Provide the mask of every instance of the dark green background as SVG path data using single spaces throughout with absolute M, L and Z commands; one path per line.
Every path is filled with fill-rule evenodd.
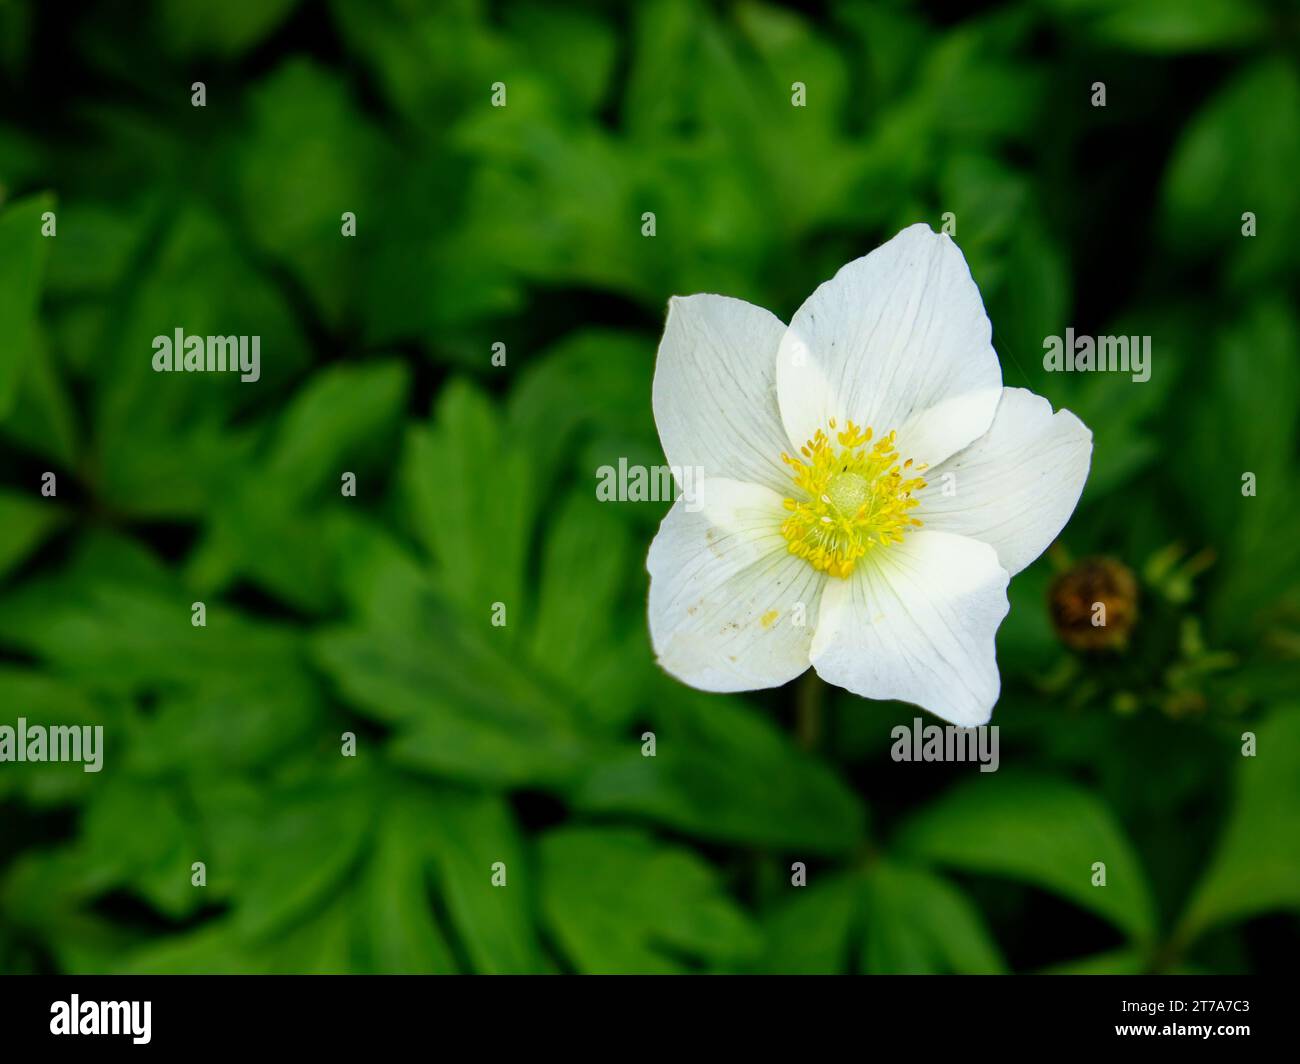
M 103 723 L 106 767 L 0 765 L 0 971 L 1242 971 L 1290 968 L 1300 939 L 1300 474 L 1297 470 L 1300 87 L 1296 6 L 1251 0 L 1021 0 L 975 7 L 897 3 L 471 3 L 215 0 L 83 5 L 0 1 L 0 721 Z M 916 713 L 808 685 L 742 697 L 699 695 L 657 672 L 647 643 L 644 558 L 663 506 L 594 501 L 598 465 L 661 461 L 649 403 L 653 355 L 668 296 L 706 290 L 746 298 L 787 318 L 819 282 L 909 224 L 949 212 L 985 299 L 1006 378 L 1075 411 L 1096 434 L 1084 500 L 1053 551 L 1015 579 L 999 640 L 1001 771 L 891 762 L 889 728 Z M 1055 639 L 1045 605 L 1053 570 L 1095 553 L 1120 558 L 1141 580 L 1140 622 L 1126 652 L 1082 661 Z M 260 383 L 151 372 L 151 338 L 175 329 L 263 337 Z M 1043 373 L 1042 339 L 1072 326 L 1081 333 L 1152 335 L 1152 379 Z M 340 497 L 341 472 L 358 474 L 358 498 Z M 343 732 L 358 733 L 359 757 L 339 757 Z M 208 603 L 207 628 L 190 627 L 192 601 Z M 807 862 L 809 886 L 789 886 L 792 862 Z M 58 474 L 57 499 L 39 497 L 43 472 Z M 509 887 L 490 887 L 493 862 L 507 862 Z M 1242 732 L 1258 734 L 1258 757 L 1240 757 Z M 640 757 L 644 730 L 657 732 L 658 757 Z M 792 82 L 807 83 L 807 108 L 790 107 Z M 494 601 L 508 604 L 507 628 L 488 624 Z M 340 237 L 342 211 L 358 216 L 356 239 Z M 57 238 L 38 235 L 47 209 L 57 211 Z M 507 84 L 508 107 L 488 106 L 495 81 Z M 194 80 L 206 82 L 207 108 L 189 105 Z M 1090 885 L 1092 862 L 1107 863 L 1108 886 Z

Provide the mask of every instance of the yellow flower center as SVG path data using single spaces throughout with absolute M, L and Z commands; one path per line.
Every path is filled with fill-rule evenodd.
M 908 514 L 919 503 L 911 494 L 927 486 L 919 474 L 927 466 L 913 466 L 912 458 L 900 463 L 895 446 L 895 430 L 871 444 L 873 429 L 860 429 L 850 421 L 845 430 L 837 432 L 834 418 L 828 424 L 835 441 L 820 429 L 800 450 L 801 458 L 783 454 L 781 459 L 792 468 L 797 495 L 783 501 L 790 514 L 780 526 L 791 553 L 806 559 L 816 569 L 841 578 L 849 576 L 858 562 L 868 551 L 902 541 L 905 530 L 923 524 Z

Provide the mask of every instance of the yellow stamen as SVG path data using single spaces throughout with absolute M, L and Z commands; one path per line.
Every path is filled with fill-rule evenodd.
M 790 514 L 780 527 L 792 554 L 806 559 L 815 569 L 842 578 L 850 575 L 858 561 L 870 551 L 902 541 L 904 532 L 923 523 L 908 514 L 919 503 L 911 494 L 927 486 L 923 478 L 914 475 L 928 468 L 909 459 L 901 463 L 895 447 L 896 432 L 892 431 L 872 444 L 873 429 L 860 429 L 851 422 L 838 433 L 833 418 L 828 424 L 835 441 L 820 429 L 800 450 L 803 459 L 782 454 L 783 461 L 792 468 L 797 497 L 786 498 L 783 505 Z

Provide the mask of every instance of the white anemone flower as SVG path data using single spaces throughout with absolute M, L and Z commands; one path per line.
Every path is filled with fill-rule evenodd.
M 814 292 L 786 327 L 768 311 L 733 298 L 709 294 L 672 298 L 657 358 L 652 403 L 662 446 L 673 471 L 696 470 L 695 491 L 674 503 L 649 549 L 649 627 L 658 661 L 671 675 L 700 690 L 730 692 L 780 686 L 812 667 L 824 680 L 865 698 L 906 700 L 967 728 L 988 722 L 1001 688 L 993 637 L 1008 609 L 1007 582 L 1051 544 L 1075 508 L 1090 466 L 1092 434 L 1078 418 L 1026 389 L 1005 388 L 982 300 L 962 254 L 950 238 L 918 223 L 844 268 Z

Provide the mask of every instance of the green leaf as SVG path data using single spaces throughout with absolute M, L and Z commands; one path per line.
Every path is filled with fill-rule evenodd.
M 1214 424 L 1234 426 L 1229 440 L 1199 435 L 1187 441 L 1191 468 L 1182 476 L 1186 491 L 1195 502 L 1207 509 L 1207 524 L 1222 541 L 1258 507 L 1257 499 L 1242 497 L 1242 472 L 1254 471 L 1261 482 L 1258 495 L 1266 497 L 1274 490 L 1264 488 L 1290 469 L 1289 456 L 1300 436 L 1300 331 L 1292 307 L 1279 298 L 1260 298 L 1216 337 L 1205 371 L 1207 386 L 1197 405 L 1199 415 Z
M 120 691 L 153 690 L 170 683 L 184 687 L 210 677 L 227 677 L 233 673 L 270 677 L 300 669 L 301 633 L 285 626 L 254 620 L 214 602 L 206 603 L 206 628 L 191 625 L 193 597 L 153 557 L 132 542 L 110 537 L 85 537 L 71 562 L 55 575 L 28 582 L 0 599 L 0 641 L 40 656 L 61 671 L 84 680 L 87 687 Z
M 0 577 L 7 573 L 22 560 L 67 519 L 55 501 L 39 495 L 34 491 L 29 495 L 0 490 Z
M 423 831 L 434 860 L 437 893 L 444 901 L 465 955 L 476 972 L 485 974 L 542 972 L 544 964 L 532 917 L 539 890 L 509 805 L 502 797 L 445 791 L 419 809 L 425 809 Z M 493 886 L 494 866 L 499 862 L 505 866 L 506 886 Z
M 82 972 L 106 971 L 125 952 L 140 945 L 141 933 L 94 915 L 81 907 L 103 884 L 90 878 L 83 856 L 66 847 L 58 850 L 30 848 L 19 854 L 0 879 L 0 913 L 6 926 L 40 943 L 62 970 Z
M 159 25 L 167 48 L 179 56 L 214 55 L 223 58 L 238 56 L 265 38 L 290 16 L 300 0 L 171 0 L 161 0 L 156 6 Z
M 1268 21 L 1260 5 L 1251 0 L 1052 0 L 1052 5 L 1063 14 L 1083 19 L 1090 33 L 1099 40 L 1140 51 L 1158 53 L 1179 53 L 1231 49 L 1259 39 L 1267 29 Z
M 570 798 L 578 808 L 595 814 L 643 817 L 697 836 L 736 844 L 780 847 L 803 853 L 844 853 L 852 850 L 863 839 L 865 814 L 860 802 L 826 764 L 797 749 L 789 738 L 753 709 L 729 697 L 701 695 L 671 681 L 661 680 L 655 713 L 656 757 L 642 757 L 640 741 L 630 738 L 624 752 L 595 762 Z
M 1093 793 L 1059 779 L 1001 774 L 959 785 L 912 817 L 900 830 L 896 843 L 897 852 L 925 861 L 974 873 L 1008 876 L 1053 891 L 1110 921 L 1139 941 L 1149 941 L 1155 933 L 1155 919 L 1148 885 L 1140 863 L 1109 809 Z M 1093 887 L 1093 864 L 1105 863 L 1106 885 Z
M 355 705 L 399 727 L 390 752 L 403 764 L 474 782 L 557 785 L 569 781 L 585 756 L 605 745 L 598 737 L 626 723 L 636 698 L 638 673 L 627 667 L 630 653 L 646 661 L 640 608 L 633 623 L 619 619 L 631 549 L 624 526 L 582 492 L 549 513 L 536 601 L 525 595 L 534 509 L 543 489 L 529 455 L 502 425 L 503 416 L 475 387 L 455 381 L 442 391 L 433 428 L 411 433 L 402 480 L 414 530 L 434 562 L 430 577 L 390 542 L 354 530 L 369 576 L 363 581 L 345 574 L 346 593 L 362 602 L 372 624 L 326 630 L 315 639 L 317 659 Z M 604 625 L 591 625 L 593 610 L 608 619 Z M 376 595 L 371 581 L 383 581 L 383 598 Z M 385 612 L 406 619 L 401 625 L 388 622 Z
M 229 918 L 210 921 L 193 931 L 154 939 L 123 957 L 119 953 L 97 968 L 116 974 L 190 975 L 194 974 L 243 975 L 290 974 L 314 975 L 347 973 L 354 970 L 350 936 L 354 913 L 365 901 L 343 891 L 336 900 L 270 941 L 253 943 L 242 937 L 237 921 Z
M 1005 964 L 977 909 L 961 891 L 934 873 L 881 859 L 869 867 L 865 881 L 865 926 L 861 948 L 862 970 L 868 973 L 909 974 L 998 974 L 1005 971 Z
M 569 702 L 558 691 L 544 686 L 512 657 L 504 641 L 493 642 L 486 612 L 479 631 L 459 621 L 454 612 L 428 595 L 417 628 L 399 632 L 383 628 L 328 629 L 312 640 L 316 660 L 349 703 L 396 728 L 389 754 L 399 763 L 447 777 L 494 785 L 559 784 L 572 778 L 592 745 Z
M 649 403 L 645 400 L 651 389 L 654 358 L 654 341 L 639 333 L 584 328 L 564 337 L 523 368 L 508 400 L 509 418 L 519 437 L 530 440 L 529 452 L 536 477 L 544 486 L 555 476 L 563 457 L 573 449 L 575 437 L 588 434 L 620 441 L 621 455 L 643 448 L 656 461 L 660 449 Z M 593 483 L 595 470 L 590 464 L 575 464 L 573 471 L 582 483 Z
M 404 482 L 415 531 L 438 567 L 440 581 L 454 600 L 476 617 L 487 618 L 492 603 L 500 601 L 507 606 L 508 627 L 498 630 L 508 639 L 524 615 L 524 572 L 537 496 L 527 449 L 504 427 L 502 415 L 482 393 L 464 381 L 452 381 L 440 391 L 433 428 L 412 430 L 404 465 Z
M 29 726 L 70 725 L 88 727 L 105 726 L 106 736 L 116 730 L 117 715 L 100 704 L 77 685 L 37 671 L 0 665 L 0 706 L 12 708 L 13 714 L 0 717 L 0 723 L 13 728 L 19 715 L 27 719 Z M 103 777 L 99 774 L 85 772 L 83 763 L 25 762 L 20 764 L 6 762 L 0 776 L 0 802 L 16 794 L 35 807 L 54 806 L 85 798 Z
M 537 64 L 559 100 L 571 100 L 584 110 L 593 111 L 599 106 L 608 87 L 617 54 L 618 44 L 613 24 L 579 8 L 564 8 L 533 1 L 512 4 L 506 13 L 510 41 L 517 48 L 519 61 Z
M 385 527 L 363 515 L 353 513 L 336 523 L 333 532 L 335 578 L 351 616 L 364 628 L 395 632 L 408 631 L 420 624 L 430 598 L 436 596 L 432 578 L 411 547 L 401 543 Z
M 50 239 L 41 235 L 41 214 L 54 208 L 54 198 L 48 194 L 28 198 L 5 207 L 0 213 L 0 422 L 8 415 L 15 401 L 21 380 L 35 345 L 35 319 Z
M 1244 290 L 1281 271 L 1294 270 L 1300 261 L 1292 234 L 1300 220 L 1300 200 L 1295 195 L 1292 177 L 1300 168 L 1300 78 L 1291 62 L 1272 58 L 1259 60 L 1234 75 L 1185 128 L 1175 148 L 1164 182 L 1162 231 L 1173 252 L 1225 263 L 1236 286 Z M 1244 211 L 1256 215 L 1256 236 L 1242 235 Z
M 137 283 L 122 298 L 88 368 L 93 385 L 96 461 L 93 467 L 95 493 L 122 513 L 149 519 L 191 517 L 202 514 L 244 477 L 253 441 L 247 426 L 232 423 L 288 381 L 307 362 L 307 350 L 299 325 L 281 296 L 239 248 L 225 218 L 205 208 L 187 206 L 149 243 L 150 254 L 136 266 Z M 188 336 L 259 336 L 260 374 L 258 381 L 243 382 L 237 372 L 155 372 L 152 363 L 154 337 L 173 334 L 178 327 Z
M 38 329 L 29 364 L 20 381 L 17 402 L 3 425 L 3 432 L 28 451 L 52 460 L 66 469 L 75 466 L 81 432 L 76 422 L 76 416 L 68 388 L 54 360 L 49 340 Z
M 431 882 L 423 841 L 428 828 L 412 803 L 404 802 L 391 805 L 378 824 L 374 849 L 361 889 L 363 899 L 361 914 L 365 924 L 369 971 L 393 974 L 446 973 L 458 970 L 444 935 L 434 919 L 431 903 Z
M 347 505 L 341 494 L 343 472 L 356 475 L 358 499 L 376 495 L 377 471 L 396 442 L 408 384 L 407 367 L 394 361 L 330 367 L 318 373 L 293 399 L 252 471 L 237 480 L 215 500 L 210 512 L 208 533 L 186 566 L 190 582 L 204 594 L 217 594 L 242 575 L 303 611 L 322 611 L 333 602 L 336 552 L 329 535 L 338 522 L 313 507 L 319 503 Z
M 1043 71 L 1022 64 L 1003 39 L 1008 24 L 970 22 L 941 37 L 930 50 L 919 76 L 919 90 L 928 110 L 932 112 L 940 134 L 970 140 L 1021 138 L 1036 125 L 1044 93 Z M 1024 33 L 1013 29 L 1013 37 Z
M 166 916 L 177 919 L 189 916 L 203 904 L 204 897 L 191 886 L 191 864 L 208 856 L 195 851 L 200 847 L 197 827 L 169 785 L 132 778 L 111 764 L 115 752 L 108 745 L 117 729 L 105 730 L 107 767 L 101 785 L 96 788 L 83 817 L 82 830 L 74 851 L 81 864 L 80 879 L 97 894 L 113 888 L 134 893 Z M 147 822 L 148 831 L 139 830 Z
M 976 151 L 954 154 L 946 163 L 940 177 L 941 202 L 961 221 L 958 233 L 961 249 L 986 298 L 1007 283 L 1008 249 L 1024 223 L 1026 213 L 1031 210 L 1032 185 L 1027 177 L 1013 170 L 996 158 Z M 1033 283 L 1030 279 L 1016 276 L 1014 284 Z
M 1278 592 L 1295 586 L 1294 574 L 1300 569 L 1300 540 L 1276 534 L 1278 528 L 1292 527 L 1300 516 L 1300 482 L 1291 459 L 1300 431 L 1300 329 L 1291 308 L 1279 299 L 1264 297 L 1256 300 L 1240 318 L 1224 329 L 1210 349 L 1212 361 L 1203 371 L 1205 388 L 1195 399 L 1191 413 L 1196 422 L 1234 426 L 1225 437 L 1195 433 L 1186 443 L 1186 461 L 1177 463 L 1174 470 L 1188 503 L 1204 523 L 1211 543 L 1221 554 L 1206 618 L 1213 636 L 1253 643 L 1277 606 Z M 1245 473 L 1255 475 L 1255 494 L 1243 495 Z
M 251 91 L 248 101 L 253 127 L 239 143 L 236 183 L 246 230 L 259 247 L 289 267 L 311 295 L 316 311 L 335 329 L 358 318 L 357 295 L 362 288 L 382 206 L 394 169 L 390 148 L 382 134 L 363 117 L 338 74 L 299 56 L 290 58 Z M 343 236 L 343 212 L 356 215 L 356 236 Z
M 351 365 L 330 366 L 319 370 L 290 402 L 278 425 L 268 452 L 265 475 L 271 487 L 292 500 L 301 501 L 328 484 L 337 491 L 339 468 L 353 469 L 351 463 L 364 454 L 387 454 L 393 441 L 385 438 L 404 410 L 410 374 L 405 363 L 387 360 Z
M 188 857 L 179 880 L 187 896 L 225 901 L 234 911 L 190 931 L 156 939 L 121 962 L 99 963 L 94 967 L 141 972 L 454 972 L 464 967 L 481 972 L 529 972 L 543 969 L 532 921 L 532 895 L 523 854 L 507 806 L 499 799 L 397 785 L 380 787 L 360 774 L 354 779 L 268 789 L 234 781 L 205 783 L 195 793 L 206 822 L 204 850 L 210 883 L 201 894 L 190 887 Z M 506 861 L 511 877 L 507 888 L 491 887 L 491 863 Z M 259 839 L 271 848 L 258 856 Z M 119 824 L 118 835 L 132 830 Z
M 1236 770 L 1236 796 L 1232 811 L 1211 860 L 1182 920 L 1179 937 L 1186 942 L 1210 927 L 1277 909 L 1300 909 L 1300 833 L 1295 828 L 1300 819 L 1300 706 L 1288 705 L 1277 710 L 1256 729 L 1256 756 L 1239 758 Z
M 274 671 L 233 671 L 229 674 L 209 676 L 183 691 L 170 691 L 159 699 L 153 713 L 136 724 L 125 756 L 131 767 L 146 775 L 165 775 L 179 765 L 188 766 L 191 774 L 249 771 L 277 764 L 282 757 L 320 742 L 325 715 L 324 700 L 318 679 L 304 671 L 286 669 Z
M 729 969 L 758 953 L 762 939 L 748 918 L 720 887 L 713 867 L 690 851 L 662 843 L 647 834 L 632 830 L 576 827 L 547 832 L 539 843 L 542 915 L 564 953 L 579 972 L 637 974 Z
M 815 873 L 809 886 L 793 889 L 793 898 L 778 907 L 763 920 L 766 949 L 755 969 L 764 973 L 783 974 L 838 974 L 847 971 L 856 926 L 859 922 L 863 903 L 863 880 L 857 873 L 833 873 L 823 878 Z
M 312 912 L 338 891 L 353 869 L 376 819 L 375 791 L 366 784 L 335 775 L 279 788 L 271 793 L 247 780 L 203 780 L 194 790 L 202 814 L 209 848 L 191 859 L 205 861 L 210 894 L 233 902 L 235 933 L 249 941 L 272 938 L 299 919 Z M 176 869 L 188 891 L 190 870 L 188 861 Z
M 641 610 L 637 610 L 635 628 L 624 642 L 613 638 L 621 628 L 619 613 L 629 571 L 634 570 L 632 543 L 626 526 L 611 509 L 583 491 L 574 493 L 559 506 L 549 527 L 543 557 L 536 618 L 529 643 L 532 657 L 547 674 L 564 683 L 596 717 L 611 726 L 622 726 L 633 709 L 651 662 L 643 631 Z M 606 618 L 604 624 L 592 624 L 594 617 Z
M 998 323 L 998 351 L 1002 361 L 1003 380 L 1007 386 L 1026 387 L 1055 400 L 1054 383 L 1043 367 L 1043 341 L 1045 336 L 1061 335 L 1069 324 L 1073 298 L 1068 264 L 1056 236 L 1032 214 L 1014 227 L 1002 262 L 997 267 L 993 277 L 1001 282 L 989 298 L 989 317 Z M 976 274 L 976 282 L 983 283 L 982 274 Z
M 149 218 L 120 206 L 91 201 L 75 201 L 61 206 L 58 212 L 58 239 L 52 241 L 52 252 L 48 268 L 47 288 L 51 294 L 64 297 L 110 294 L 129 269 L 133 257 L 139 254 L 141 241 L 147 238 L 150 228 Z

